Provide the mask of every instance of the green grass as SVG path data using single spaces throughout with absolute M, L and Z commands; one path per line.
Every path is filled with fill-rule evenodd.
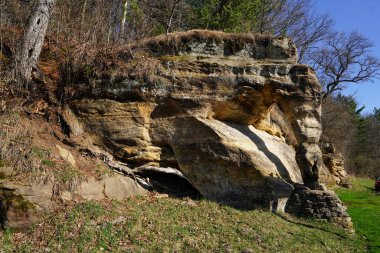
M 342 188 L 337 190 L 337 192 L 342 201 L 348 206 L 348 212 L 352 218 L 356 230 L 358 234 L 367 237 L 370 252 L 380 252 L 380 195 L 376 195 L 374 192 L 374 180 L 368 179 L 350 178 L 353 187 L 350 189 L 346 189 Z
M 0 247 L 5 252 L 98 252 L 102 251 L 109 252 L 240 252 L 245 249 L 251 249 L 257 252 L 363 252 L 365 248 L 365 243 L 355 235 L 351 235 L 344 230 L 333 226 L 327 222 L 296 218 L 286 215 L 278 215 L 262 210 L 243 211 L 204 200 L 196 201 L 188 199 L 159 198 L 155 196 L 130 199 L 122 202 L 92 202 L 80 203 L 67 208 L 48 217 L 40 224 L 23 233 L 13 233 L 7 230 L 0 241 Z
M 62 185 L 63 185 L 70 182 L 76 178 L 80 178 L 81 176 L 81 172 L 76 168 L 70 165 L 65 165 L 63 168 L 59 169 L 57 169 L 53 171 L 56 181 Z

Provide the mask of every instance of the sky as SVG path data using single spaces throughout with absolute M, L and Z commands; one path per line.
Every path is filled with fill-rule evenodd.
M 357 31 L 359 32 L 371 40 L 374 44 L 373 55 L 380 58 L 380 0 L 314 0 L 316 11 L 321 14 L 328 13 L 331 15 L 335 22 L 335 30 L 346 32 Z M 347 95 L 353 94 L 358 101 L 360 105 L 365 105 L 364 113 L 368 113 L 372 112 L 374 107 L 380 108 L 380 79 L 376 79 L 372 84 L 371 82 L 356 84 L 349 84 L 343 93 Z

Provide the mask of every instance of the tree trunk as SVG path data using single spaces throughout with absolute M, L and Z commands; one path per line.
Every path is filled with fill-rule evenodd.
M 81 18 L 80 32 L 80 36 L 83 37 L 83 31 L 84 23 L 85 15 L 87 4 L 87 0 L 85 0 L 83 4 Z
M 128 4 L 128 0 L 123 0 L 122 13 L 121 23 L 120 32 L 120 36 L 123 38 L 124 37 L 125 27 L 127 16 Z
M 55 2 L 55 0 L 37 0 L 34 5 L 27 24 L 26 29 L 16 54 L 15 65 L 15 74 L 16 79 L 20 85 L 27 87 L 31 80 L 32 76 L 32 71 L 36 66 L 38 58 L 42 49 L 44 39 L 48 25 L 49 20 L 53 10 Z
M 175 12 L 176 8 L 180 1 L 181 0 L 175 0 L 173 3 L 173 5 L 171 9 L 170 16 L 166 24 L 166 34 L 170 33 L 171 25 L 172 27 L 172 22 Z
M 110 17 L 109 25 L 109 29 L 107 43 L 110 43 L 111 39 L 113 43 L 115 43 L 122 42 L 124 38 L 125 34 L 125 26 L 127 18 L 128 10 L 128 0 L 113 0 L 112 5 L 112 11 Z

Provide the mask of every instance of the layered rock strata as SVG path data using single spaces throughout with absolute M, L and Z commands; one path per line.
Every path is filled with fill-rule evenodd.
M 321 140 L 322 151 L 322 155 L 324 163 L 331 176 L 333 182 L 331 183 L 348 188 L 352 186 L 350 184 L 349 182 L 348 175 L 345 169 L 344 159 L 342 155 L 343 154 L 341 154 L 337 152 L 335 147 L 330 141 L 324 140 L 322 142 Z
M 261 205 L 275 211 L 284 210 L 288 200 L 294 191 L 294 183 L 303 184 L 312 189 L 320 189 L 319 174 L 323 167 L 322 155 L 318 145 L 321 132 L 321 104 L 322 90 L 313 70 L 307 66 L 297 63 L 296 47 L 289 39 L 255 35 L 240 35 L 206 31 L 191 31 L 184 33 L 172 34 L 147 40 L 117 52 L 118 70 L 94 75 L 84 81 L 80 78 L 63 88 L 70 113 L 76 117 L 73 124 L 68 123 L 74 134 L 91 136 L 93 144 L 103 148 L 134 170 L 146 167 L 164 170 L 177 169 L 202 195 L 214 200 L 239 207 L 250 208 Z M 145 52 L 144 56 L 137 58 L 138 52 Z
M 304 186 L 300 185 L 296 185 L 295 190 L 290 198 L 286 207 L 286 212 L 291 213 L 298 216 L 305 217 L 328 220 L 334 223 L 339 224 L 344 227 L 353 231 L 353 225 L 351 219 L 346 211 L 346 208 L 341 200 L 336 196 L 334 192 L 329 191 L 317 190 L 311 190 Z

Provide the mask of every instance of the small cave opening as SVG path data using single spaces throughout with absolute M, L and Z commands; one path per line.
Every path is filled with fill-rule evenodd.
M 64 117 L 60 114 L 58 116 L 58 122 L 60 123 L 61 127 L 61 129 L 62 133 L 69 137 L 70 137 L 71 130 L 69 124 L 65 121 Z
M 154 171 L 145 171 L 140 175 L 143 177 L 152 185 L 154 191 L 161 193 L 167 194 L 171 197 L 180 198 L 188 197 L 194 199 L 200 199 L 202 196 L 198 190 L 187 180 L 179 176 L 174 174 L 158 172 Z

